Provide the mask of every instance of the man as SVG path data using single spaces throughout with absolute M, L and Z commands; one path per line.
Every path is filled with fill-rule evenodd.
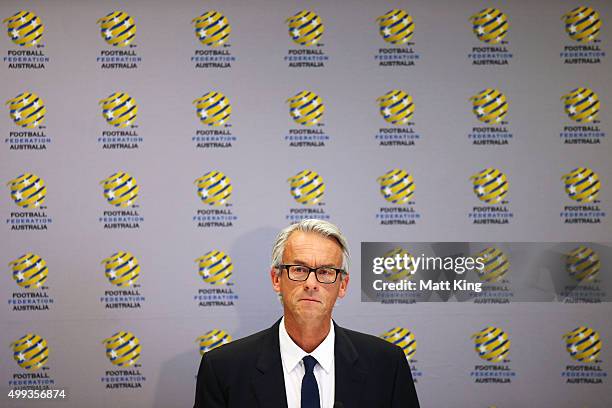
M 260 407 L 265 408 L 335 408 L 376 407 L 411 408 L 419 406 L 409 366 L 402 350 L 398 347 L 376 337 L 342 328 L 332 321 L 332 312 L 336 299 L 344 297 L 349 283 L 347 242 L 337 227 L 329 222 L 311 219 L 291 225 L 279 233 L 273 248 L 270 276 L 273 289 L 281 296 L 285 316 L 268 329 L 223 346 L 204 354 L 198 373 L 195 408 L 235 407 L 240 408 Z

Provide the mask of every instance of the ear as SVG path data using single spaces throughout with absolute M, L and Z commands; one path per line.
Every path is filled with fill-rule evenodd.
M 340 285 L 338 294 L 338 298 L 343 298 L 346 294 L 349 281 L 349 274 L 345 274 L 347 275 L 342 275 L 340 281 Z
M 277 269 L 273 267 L 270 270 L 270 274 L 273 290 L 278 293 L 280 293 L 281 287 L 280 280 L 281 282 L 281 275 Z

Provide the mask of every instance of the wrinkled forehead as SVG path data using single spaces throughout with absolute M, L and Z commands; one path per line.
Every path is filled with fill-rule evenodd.
M 340 245 L 334 237 L 329 237 L 313 232 L 295 231 L 290 234 L 283 252 L 283 262 L 299 260 L 303 262 L 315 263 L 323 265 L 342 264 L 342 250 Z

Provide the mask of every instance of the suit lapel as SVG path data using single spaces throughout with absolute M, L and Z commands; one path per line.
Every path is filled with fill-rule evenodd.
M 353 344 L 343 329 L 334 323 L 335 329 L 335 345 L 334 349 L 335 369 L 335 401 L 342 403 L 344 407 L 356 407 L 360 406 L 361 394 L 367 373 L 363 363 L 359 360 L 359 356 Z
M 258 354 L 255 373 L 252 381 L 253 387 L 259 406 L 263 408 L 274 407 L 278 407 L 287 408 L 287 404 L 283 370 L 279 343 L 278 332 L 280 320 L 267 331 L 261 342 Z

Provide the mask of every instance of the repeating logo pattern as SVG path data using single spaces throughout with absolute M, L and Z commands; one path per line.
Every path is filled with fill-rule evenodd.
M 122 11 L 114 11 L 99 19 L 97 24 L 100 24 L 101 36 L 109 45 L 120 47 L 126 47 L 134 40 L 136 33 L 136 27 L 134 19 L 129 15 Z
M 231 258 L 223 252 L 218 250 L 212 250 L 195 260 L 198 264 L 200 275 L 204 281 L 213 285 L 223 285 L 227 283 L 232 275 L 234 267 Z
M 25 47 L 31 47 L 40 43 L 43 35 L 44 29 L 41 19 L 31 11 L 23 10 L 17 12 L 12 16 L 3 20 L 3 23 L 7 23 L 7 32 L 10 39 L 17 45 Z
M 110 125 L 117 127 L 124 128 L 132 125 L 136 118 L 138 111 L 138 106 L 135 100 L 128 94 L 124 92 L 115 92 L 99 102 L 102 107 L 102 115 Z
M 416 352 L 417 347 L 417 343 L 414 334 L 406 328 L 399 327 L 395 327 L 384 333 L 379 336 L 385 340 L 402 348 L 407 359 L 409 360 L 413 358 Z
M 574 9 L 564 15 L 565 29 L 568 34 L 573 40 L 586 43 L 591 42 L 596 39 L 599 34 L 602 24 L 599 13 L 590 7 L 581 6 Z
M 290 114 L 294 121 L 299 124 L 305 126 L 312 126 L 320 122 L 322 116 L 325 110 L 325 107 L 321 98 L 313 92 L 309 91 L 302 91 L 287 100 L 290 105 Z
M 598 174 L 589 168 L 581 167 L 573 170 L 569 173 L 563 176 L 562 179 L 564 181 L 565 191 L 572 200 L 585 203 L 593 202 L 598 197 L 601 185 L 601 184 Z
M 572 358 L 573 359 L 580 362 L 596 362 L 601 351 L 601 340 L 598 332 L 588 327 L 581 326 L 563 335 L 566 345 L 566 349 Z
M 231 27 L 227 18 L 222 14 L 215 10 L 211 10 L 204 13 L 198 17 L 193 19 L 192 22 L 195 27 L 195 35 L 202 44 L 213 47 L 218 47 L 226 42 L 231 32 Z
M 222 93 L 215 91 L 210 91 L 192 102 L 196 105 L 197 115 L 201 122 L 209 126 L 222 126 L 228 121 L 232 111 L 232 107 L 228 98 Z
M 509 187 L 506 175 L 496 168 L 487 168 L 470 177 L 473 182 L 473 190 L 479 200 L 491 204 L 499 203 L 507 196 Z
M 232 341 L 232 337 L 228 333 L 223 330 L 218 329 L 214 329 L 209 331 L 203 335 L 197 338 L 199 345 L 200 355 L 204 355 L 205 353 L 214 349 L 220 346 L 228 343 Z
M 141 345 L 139 340 L 135 335 L 130 332 L 123 331 L 119 331 L 103 341 L 106 348 L 106 354 L 110 361 L 113 365 L 126 367 L 135 364 L 139 359 L 141 355 Z
M 415 107 L 412 96 L 401 90 L 396 89 L 388 92 L 377 99 L 379 106 L 380 113 L 386 122 L 396 125 L 401 125 L 406 124 L 413 118 Z
M 100 183 L 103 187 L 103 193 L 109 204 L 118 207 L 129 207 L 133 205 L 138 196 L 139 191 L 139 187 L 135 179 L 130 174 L 120 171 L 115 173 L 106 179 L 101 181 Z
M 499 362 L 504 360 L 508 356 L 511 342 L 510 341 L 507 334 L 501 329 L 496 327 L 490 326 L 472 335 L 472 339 L 474 339 L 474 344 L 475 350 L 480 358 L 492 362 Z
M 495 8 L 486 8 L 469 18 L 473 25 L 473 31 L 478 39 L 486 43 L 496 44 L 501 42 L 506 37 L 509 25 L 507 15 Z
M 46 340 L 34 333 L 28 333 L 11 344 L 13 351 L 13 357 L 19 366 L 28 370 L 34 371 L 39 369 L 48 361 L 49 355 L 49 349 Z
M 36 175 L 31 173 L 25 173 L 7 183 L 11 192 L 11 197 L 18 206 L 24 208 L 36 208 L 41 206 L 44 202 L 46 198 L 47 190 L 44 180 Z
M 598 276 L 601 267 L 600 256 L 592 249 L 581 245 L 566 255 L 566 267 L 571 277 L 578 282 L 586 281 L 590 281 L 594 279 Z
M 125 287 L 133 285 L 138 279 L 140 275 L 140 265 L 138 260 L 134 255 L 129 252 L 120 251 L 115 253 L 101 262 L 104 266 L 105 270 L 105 274 L 110 283 L 116 286 Z
M 412 255 L 403 248 L 398 247 L 386 252 L 383 256 L 383 258 L 394 258 L 398 255 L 404 259 L 408 259 L 408 261 L 405 269 L 403 263 L 401 268 L 399 265 L 394 265 L 392 268 L 384 270 L 383 275 L 387 281 L 398 281 L 404 279 L 411 279 L 416 268 L 412 262 Z
M 205 204 L 216 206 L 220 206 L 226 204 L 229 200 L 233 191 L 233 187 L 229 178 L 223 173 L 219 171 L 210 171 L 194 181 L 198 189 L 198 195 Z
M 591 122 L 597 118 L 600 108 L 600 101 L 598 95 L 588 88 L 577 88 L 562 97 L 564 104 L 564 108 L 569 118 L 577 122 Z
M 496 89 L 488 88 L 473 96 L 470 99 L 473 105 L 472 109 L 478 120 L 484 123 L 490 124 L 491 123 L 499 123 L 504 119 L 508 112 L 508 103 L 505 95 Z
M 316 13 L 307 10 L 303 10 L 288 18 L 287 20 L 290 36 L 295 43 L 304 46 L 311 46 L 319 42 L 325 30 L 325 28 L 321 19 Z
M 505 278 L 509 271 L 510 263 L 508 258 L 505 253 L 498 249 L 493 247 L 489 247 L 481 251 L 473 257 L 474 259 L 479 258 L 483 258 L 484 267 L 482 270 L 476 269 L 480 279 L 486 282 L 498 282 Z
M 40 288 L 46 282 L 48 275 L 48 269 L 46 261 L 38 255 L 31 253 L 27 253 L 10 262 L 9 266 L 12 270 L 12 276 L 16 283 L 21 287 L 28 289 Z
M 415 185 L 413 177 L 404 170 L 400 169 L 392 169 L 377 179 L 380 185 L 380 192 L 387 201 L 394 204 L 406 204 L 413 198 L 415 190 Z
M 15 124 L 24 128 L 35 128 L 41 124 L 45 117 L 47 111 L 43 101 L 37 94 L 29 92 L 24 92 L 9 100 L 5 104 L 9 106 L 9 113 Z
M 413 19 L 405 10 L 397 9 L 393 9 L 378 18 L 380 34 L 385 41 L 392 44 L 407 44 L 412 38 L 414 33 L 415 25 Z
M 287 180 L 290 184 L 290 192 L 293 197 L 298 203 L 306 205 L 314 205 L 320 202 L 325 191 L 326 187 L 321 176 L 317 172 L 310 170 L 303 170 Z

